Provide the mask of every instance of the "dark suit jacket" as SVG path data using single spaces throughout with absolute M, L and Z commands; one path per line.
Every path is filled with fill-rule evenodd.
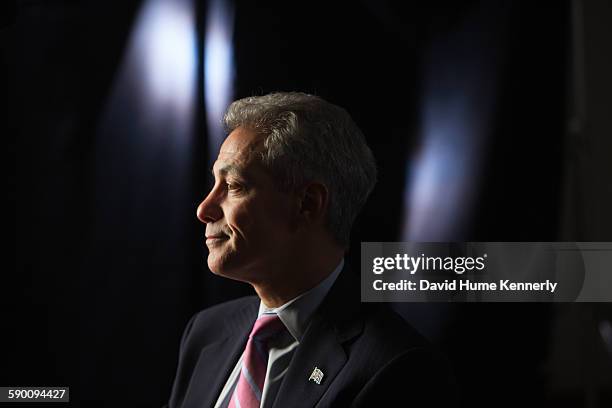
M 454 398 L 454 386 L 446 366 L 431 349 L 426 341 L 400 317 L 389 309 L 380 305 L 360 303 L 359 280 L 345 268 L 314 315 L 292 359 L 274 402 L 274 407 L 377 407 L 387 403 L 396 406 L 447 406 Z M 188 323 L 181 342 L 178 368 L 169 403 L 170 408 L 192 408 L 213 407 L 230 373 L 244 349 L 248 335 L 257 317 L 259 298 L 253 296 L 230 301 L 199 312 Z M 315 366 L 325 374 L 320 385 L 308 380 Z

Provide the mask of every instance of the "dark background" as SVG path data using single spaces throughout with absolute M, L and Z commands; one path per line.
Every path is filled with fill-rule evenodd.
M 379 164 L 379 183 L 354 228 L 349 262 L 358 266 L 360 241 L 399 241 L 408 237 L 436 241 L 612 241 L 612 158 L 610 4 L 605 1 L 365 1 L 346 2 L 237 2 L 234 22 L 235 98 L 278 90 L 298 90 L 316 94 L 347 109 L 364 132 Z M 194 3 L 198 57 L 192 135 L 179 143 L 160 138 L 174 129 L 149 129 L 133 76 L 124 73 L 130 35 L 146 1 L 23 1 L 2 3 L 2 62 L 9 74 L 3 82 L 5 142 L 15 159 L 15 176 L 6 189 L 15 202 L 15 267 L 6 269 L 2 280 L 3 346 L 0 365 L 0 386 L 71 386 L 71 406 L 98 407 L 157 407 L 167 401 L 175 369 L 181 330 L 193 312 L 224 300 L 251 293 L 251 288 L 214 277 L 206 268 L 202 226 L 195 219 L 195 208 L 208 190 L 210 164 L 202 63 L 207 3 Z M 612 406 L 612 335 L 608 331 L 612 315 L 609 304 L 498 304 L 402 305 L 396 309 L 448 354 L 456 373 L 466 406 L 514 406 L 597 407 Z M 427 144 L 426 106 L 446 121 L 449 100 L 459 100 L 458 124 L 467 124 L 466 136 L 448 134 L 445 139 L 466 167 L 473 166 L 467 201 L 456 204 L 451 225 L 420 235 L 409 235 L 411 161 Z M 454 201 L 438 185 L 436 201 Z

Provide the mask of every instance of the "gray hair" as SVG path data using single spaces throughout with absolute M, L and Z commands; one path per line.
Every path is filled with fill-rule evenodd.
M 308 181 L 319 181 L 327 187 L 329 194 L 329 203 L 327 215 L 327 227 L 337 242 L 344 246 L 348 246 L 352 224 L 375 185 L 377 172 L 374 158 L 361 131 L 345 110 L 316 96 L 293 92 L 285 92 L 244 98 L 233 102 L 224 116 L 224 123 L 228 133 L 241 126 L 252 129 L 265 137 L 260 155 L 262 164 L 270 171 L 273 178 L 280 184 L 279 189 L 286 192 L 296 190 Z

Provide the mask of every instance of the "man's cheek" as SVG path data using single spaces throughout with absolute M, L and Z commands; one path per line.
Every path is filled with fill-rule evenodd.
M 231 218 L 228 217 L 228 224 L 232 231 L 235 238 L 240 239 L 249 240 L 253 239 L 252 235 L 253 235 L 252 231 L 257 222 L 257 217 L 258 217 L 256 213 L 249 213 L 248 209 L 243 208 L 234 211 L 231 215 Z

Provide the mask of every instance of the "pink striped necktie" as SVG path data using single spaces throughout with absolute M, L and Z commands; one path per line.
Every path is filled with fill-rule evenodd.
M 287 330 L 277 314 L 263 314 L 257 319 L 249 336 L 243 356 L 241 371 L 236 387 L 228 406 L 230 408 L 260 408 L 268 360 L 268 340 L 277 335 L 282 331 Z

